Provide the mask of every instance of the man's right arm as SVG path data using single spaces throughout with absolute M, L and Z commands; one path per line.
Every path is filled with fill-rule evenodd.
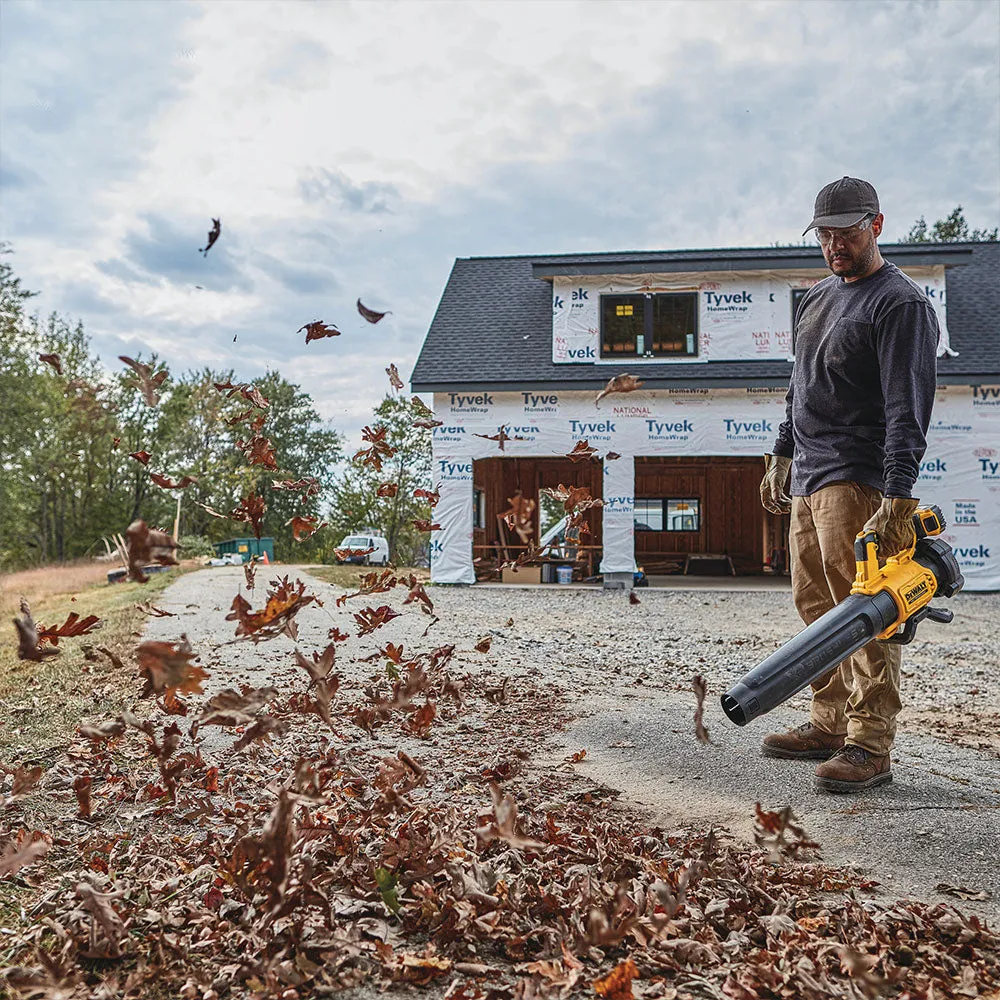
M 793 386 L 791 382 L 786 396 L 786 414 L 785 419 L 779 427 L 777 437 L 771 453 L 777 456 L 792 458 L 794 454 L 794 443 L 792 433 L 792 412 Z

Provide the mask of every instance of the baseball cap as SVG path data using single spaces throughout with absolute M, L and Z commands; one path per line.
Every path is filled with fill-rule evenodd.
M 869 214 L 878 215 L 880 211 L 878 197 L 874 187 L 869 182 L 856 178 L 846 176 L 823 187 L 815 199 L 814 218 L 802 235 L 817 227 L 832 228 L 844 228 L 854 225 Z

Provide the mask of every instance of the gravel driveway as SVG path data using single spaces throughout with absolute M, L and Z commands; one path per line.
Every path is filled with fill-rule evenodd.
M 995 861 L 1000 834 L 1000 708 L 996 674 L 1000 648 L 994 625 L 1000 618 L 1000 595 L 962 594 L 948 604 L 957 614 L 951 626 L 925 625 L 904 656 L 904 711 L 893 757 L 895 781 L 861 797 L 822 796 L 813 792 L 810 764 L 764 759 L 756 751 L 761 737 L 772 728 L 804 720 L 805 696 L 741 730 L 727 722 L 717 697 L 735 679 L 797 631 L 800 625 L 787 591 L 643 590 L 636 606 L 622 593 L 577 588 L 431 587 L 440 622 L 431 626 L 429 640 L 456 644 L 467 653 L 485 635 L 493 636 L 489 655 L 472 654 L 479 667 L 563 688 L 578 719 L 567 729 L 537 734 L 536 763 L 560 765 L 570 751 L 588 750 L 576 772 L 622 792 L 621 800 L 649 810 L 653 821 L 667 827 L 722 824 L 739 837 L 749 837 L 755 801 L 771 809 L 791 804 L 829 863 L 854 866 L 880 885 L 872 893 L 883 899 L 908 895 L 959 902 L 936 889 L 941 882 L 991 894 L 989 900 L 958 903 L 966 909 L 997 916 L 1000 887 Z M 185 575 L 158 602 L 180 617 L 150 620 L 145 636 L 172 640 L 186 631 L 211 673 L 206 694 L 244 680 L 258 686 L 297 672 L 288 654 L 294 645 L 285 637 L 260 645 L 231 642 L 234 624 L 223 620 L 244 576 L 240 568 L 218 568 Z M 339 590 L 292 566 L 276 570 L 300 577 L 327 602 L 324 608 L 308 607 L 298 616 L 300 649 L 322 649 L 330 624 L 350 622 L 349 613 L 333 607 Z M 713 742 L 703 746 L 694 739 L 691 677 L 700 672 L 708 681 L 706 720 Z M 414 612 L 393 620 L 378 633 L 383 642 L 403 642 L 430 620 Z M 341 673 L 365 675 L 369 664 L 348 662 L 360 648 L 352 638 L 340 650 Z

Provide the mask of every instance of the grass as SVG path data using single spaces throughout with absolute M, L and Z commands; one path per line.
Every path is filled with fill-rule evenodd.
M 132 653 L 147 617 L 136 605 L 153 600 L 182 573 L 198 567 L 192 564 L 151 576 L 148 584 L 106 582 L 107 564 L 83 563 L 39 568 L 0 576 L 0 609 L 7 641 L 0 641 L 0 758 L 5 763 L 51 764 L 72 737 L 82 717 L 114 715 L 134 699 L 138 690 Z M 60 641 L 61 654 L 38 663 L 17 660 L 17 639 L 11 622 L 23 596 L 29 601 L 35 621 L 47 625 L 61 623 L 72 610 L 82 617 L 93 614 L 101 618 L 101 627 L 89 636 Z M 84 647 L 106 646 L 123 661 L 124 669 L 117 669 L 105 655 L 97 654 L 97 660 L 87 660 Z
M 369 573 L 382 571 L 380 567 L 363 567 L 356 565 L 339 565 L 316 564 L 302 567 L 312 575 L 321 580 L 342 588 L 354 590 L 357 586 L 360 576 Z M 425 568 L 398 567 L 392 570 L 398 576 L 406 576 L 412 573 L 420 580 L 426 583 L 430 577 L 429 571 Z

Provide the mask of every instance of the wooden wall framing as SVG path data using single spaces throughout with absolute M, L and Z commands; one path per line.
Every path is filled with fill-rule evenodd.
M 732 456 L 693 456 L 689 457 L 636 457 L 635 462 L 635 498 L 676 498 L 697 497 L 701 503 L 701 525 L 698 532 L 639 531 L 635 532 L 636 560 L 650 572 L 673 570 L 687 553 L 728 554 L 739 574 L 760 573 L 776 540 L 782 537 L 780 519 L 769 516 L 760 507 L 759 486 L 764 467 L 760 458 Z M 508 501 L 519 489 L 526 497 L 537 498 L 538 489 L 562 484 L 586 486 L 594 497 L 602 496 L 603 476 L 601 463 L 574 463 L 565 458 L 497 457 L 473 461 L 473 487 L 485 493 L 485 527 L 474 529 L 473 546 L 491 546 L 499 540 L 497 517 L 510 507 Z M 581 539 L 585 544 L 602 545 L 602 517 L 599 509 L 587 515 L 592 534 Z M 534 541 L 538 542 L 538 521 L 536 516 Z

